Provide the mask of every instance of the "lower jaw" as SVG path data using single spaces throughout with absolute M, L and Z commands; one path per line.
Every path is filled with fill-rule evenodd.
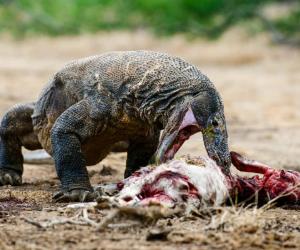
M 183 143 L 182 141 L 179 145 L 178 143 L 171 146 L 173 147 L 167 151 L 164 157 L 165 161 L 171 160 L 173 159 L 175 155 L 181 147 Z
M 175 155 L 181 147 L 185 141 L 189 139 L 191 135 L 192 135 L 200 131 L 198 127 L 194 126 L 190 126 L 185 128 L 180 131 L 179 132 L 174 142 L 166 152 L 164 156 L 164 161 L 171 160 L 173 159 Z

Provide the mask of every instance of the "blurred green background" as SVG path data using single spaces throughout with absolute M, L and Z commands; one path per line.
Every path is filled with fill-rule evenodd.
M 253 32 L 266 31 L 272 32 L 276 40 L 285 38 L 298 39 L 300 30 L 300 1 L 258 0 L 0 0 L 0 32 L 7 32 L 19 37 L 37 34 L 44 34 L 53 35 L 89 33 L 101 30 L 124 29 L 145 29 L 150 30 L 160 35 L 168 35 L 176 33 L 185 33 L 192 36 L 203 36 L 209 38 L 215 38 L 219 36 L 230 27 L 238 23 L 247 27 Z M 281 4 L 293 6 L 281 16 L 269 18 L 264 15 L 263 10 L 266 5 Z

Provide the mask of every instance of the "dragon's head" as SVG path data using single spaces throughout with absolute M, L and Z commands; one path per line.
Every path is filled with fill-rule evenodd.
M 202 131 L 204 143 L 208 154 L 222 168 L 225 173 L 229 173 L 229 169 L 231 164 L 231 160 L 228 145 L 228 137 L 223 105 L 219 96 L 216 90 L 212 89 L 212 90 L 201 92 L 190 101 L 179 106 L 171 115 L 162 135 L 158 149 L 155 155 L 156 162 L 159 163 L 172 159 L 183 143 L 192 135 L 197 132 Z

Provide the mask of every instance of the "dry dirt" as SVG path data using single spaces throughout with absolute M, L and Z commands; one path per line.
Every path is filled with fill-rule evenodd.
M 300 50 L 270 45 L 266 36 L 250 37 L 237 30 L 233 30 L 224 35 L 220 40 L 213 42 L 198 40 L 189 41 L 180 36 L 161 40 L 143 32 L 130 33 L 124 32 L 103 33 L 73 37 L 48 38 L 40 37 L 18 41 L 5 37 L 0 38 L 0 116 L 13 104 L 35 100 L 50 76 L 68 61 L 74 59 L 113 50 L 128 50 L 145 49 L 163 51 L 182 57 L 198 66 L 215 84 L 223 97 L 230 138 L 230 147 L 255 159 L 266 162 L 275 167 L 300 170 L 300 97 Z M 227 208 L 213 216 L 205 216 L 185 218 L 161 219 L 154 225 L 119 228 L 108 228 L 100 233 L 90 226 L 65 224 L 43 229 L 27 222 L 26 218 L 38 221 L 62 215 L 57 209 L 65 205 L 51 203 L 51 194 L 58 189 L 58 180 L 53 166 L 25 165 L 24 185 L 20 187 L 0 187 L 0 249 L 7 249 L 229 249 L 262 249 L 300 248 L 300 208 L 277 208 L 265 210 Z M 126 154 L 110 154 L 102 163 L 88 169 L 93 184 L 115 181 L 122 179 Z M 205 154 L 201 135 L 194 135 L 177 154 L 187 154 L 196 155 Z M 168 229 L 160 240 L 154 241 L 147 240 L 148 233 L 159 226 Z M 99 173 L 103 166 L 109 166 L 115 170 L 111 175 L 103 176 Z M 104 217 L 102 211 L 92 215 L 94 219 L 100 220 Z

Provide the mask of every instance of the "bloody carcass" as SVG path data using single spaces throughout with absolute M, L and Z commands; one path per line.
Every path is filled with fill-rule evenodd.
M 260 174 L 263 176 L 256 175 L 252 178 L 246 177 L 241 177 L 237 175 L 233 175 L 230 179 L 231 187 L 230 186 L 231 193 L 231 197 L 235 194 L 232 192 L 236 189 L 236 193 L 240 201 L 251 200 L 254 198 L 260 203 L 265 203 L 271 200 L 283 204 L 300 204 L 300 172 L 289 170 L 275 169 L 265 164 L 252 160 L 245 159 L 239 154 L 235 152 L 231 152 L 232 163 L 239 171 Z
M 274 169 L 264 164 L 255 161 L 247 160 L 237 153 L 231 152 L 232 163 L 239 171 L 260 174 L 250 177 L 243 177 L 235 174 L 229 175 L 225 175 L 212 159 L 205 157 L 198 157 L 194 158 L 186 157 L 176 160 L 172 160 L 159 166 L 148 166 L 141 169 L 128 178 L 120 182 L 115 186 L 118 191 L 114 198 L 122 206 L 143 206 L 151 204 L 158 204 L 168 207 L 174 207 L 179 204 L 184 204 L 194 207 L 218 205 L 228 202 L 256 201 L 262 204 L 266 203 L 273 199 L 280 203 L 293 204 L 300 204 L 300 173 L 295 171 Z

